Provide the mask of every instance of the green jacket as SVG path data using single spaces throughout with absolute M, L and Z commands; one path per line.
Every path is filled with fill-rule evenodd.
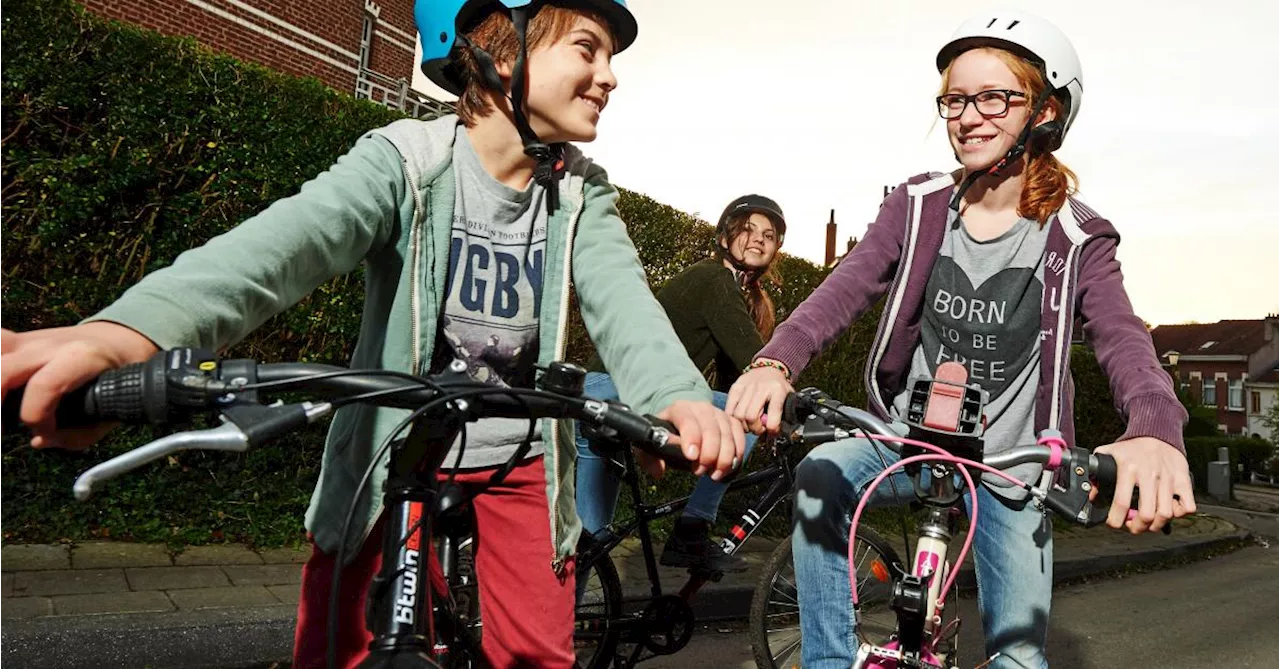
M 149 275 L 92 319 L 119 322 L 144 334 L 162 348 L 196 346 L 217 350 L 232 344 L 330 278 L 348 272 L 366 261 L 364 314 L 351 366 L 427 373 L 444 300 L 455 192 L 452 152 L 457 116 L 432 121 L 402 120 L 367 134 L 327 171 L 303 185 L 299 194 L 279 201 L 232 230 L 180 255 L 171 266 Z M 617 192 L 602 169 L 570 145 L 560 186 L 560 208 L 550 217 L 541 301 L 538 365 L 564 357 L 571 281 L 576 289 L 585 326 L 617 382 L 623 400 L 642 412 L 655 412 L 680 399 L 709 401 L 710 389 L 689 359 L 649 288 L 635 249 L 617 212 Z M 320 478 L 306 516 L 306 525 L 320 549 L 333 553 L 338 548 L 343 520 L 376 449 L 408 411 L 351 405 L 337 411 L 327 439 Z M 543 421 L 542 438 L 548 446 L 547 486 L 552 542 L 546 557 L 557 571 L 574 551 L 581 528 L 574 506 L 574 445 L 570 421 Z M 384 456 L 358 502 L 346 554 L 354 556 L 381 512 L 381 489 L 386 473 Z
M 711 258 L 692 265 L 671 279 L 658 291 L 657 296 L 688 356 L 699 370 L 708 371 L 714 363 L 717 390 L 726 392 L 764 344 L 750 313 L 746 296 L 730 270 L 719 259 Z M 597 355 L 587 365 L 592 371 L 606 371 L 607 367 Z

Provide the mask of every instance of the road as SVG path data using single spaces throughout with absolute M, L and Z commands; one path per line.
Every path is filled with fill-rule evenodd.
M 1272 536 L 1239 551 L 1169 570 L 1128 575 L 1065 586 L 1055 591 L 1048 651 L 1051 666 L 1083 669 L 1121 667 L 1199 668 L 1209 666 L 1274 669 L 1279 663 L 1277 625 L 1278 567 L 1274 517 L 1271 522 Z M 703 625 L 687 648 L 676 655 L 640 663 L 642 669 L 672 669 L 712 667 L 754 668 L 745 622 Z M 960 667 L 972 667 L 982 661 L 979 624 L 962 630 Z M 961 599 L 962 617 L 977 622 L 976 600 Z
M 1237 484 L 1234 488 L 1236 503 L 1251 510 L 1275 513 L 1280 509 L 1280 494 L 1277 489 L 1260 486 Z

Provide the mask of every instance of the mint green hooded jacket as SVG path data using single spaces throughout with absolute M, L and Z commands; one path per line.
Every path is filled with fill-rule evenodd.
M 427 373 L 444 301 L 456 183 L 452 162 L 456 115 L 430 121 L 402 120 L 366 134 L 327 171 L 239 226 L 178 257 L 172 266 L 151 273 L 91 320 L 106 320 L 132 327 L 163 348 L 193 346 L 221 351 L 331 278 L 366 264 L 364 316 L 350 366 Z M 635 249 L 617 212 L 617 193 L 603 169 L 569 145 L 559 186 L 560 208 L 550 217 L 541 301 L 538 364 L 543 366 L 565 356 L 570 287 L 575 288 L 586 328 L 626 402 L 641 412 L 657 412 L 679 399 L 709 401 L 711 391 L 689 359 L 648 286 Z M 321 549 L 333 554 L 342 542 L 342 523 L 353 500 L 358 506 L 345 554 L 353 557 L 380 515 L 386 456 L 378 462 L 369 485 L 356 500 L 357 485 L 379 446 L 408 411 L 350 405 L 336 412 L 326 441 L 321 474 L 306 515 L 306 526 Z M 574 550 L 581 528 L 574 506 L 574 444 L 570 422 L 543 420 L 542 437 L 547 446 L 546 486 L 552 542 L 545 558 L 558 572 Z

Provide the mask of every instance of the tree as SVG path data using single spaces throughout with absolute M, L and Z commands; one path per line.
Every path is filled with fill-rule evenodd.
M 1280 446 L 1280 397 L 1273 403 L 1259 421 L 1267 428 L 1268 434 L 1263 437 L 1270 442 L 1272 447 L 1272 453 L 1265 466 L 1266 473 L 1273 477 L 1280 473 L 1280 455 L 1277 451 Z

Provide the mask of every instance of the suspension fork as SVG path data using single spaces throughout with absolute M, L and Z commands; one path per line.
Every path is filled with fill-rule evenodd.
M 433 640 L 437 639 L 433 611 L 433 592 L 447 592 L 440 564 L 431 547 L 433 510 L 438 488 L 435 475 L 460 430 L 461 420 L 453 416 L 428 416 L 417 419 L 403 443 L 392 452 L 388 463 L 389 475 L 384 487 L 385 529 L 383 535 L 382 566 L 371 587 L 367 609 L 367 627 L 374 637 L 369 646 L 371 660 L 378 656 L 418 653 L 433 655 L 448 648 L 433 648 Z
M 948 558 L 947 550 L 955 528 L 955 517 L 951 507 L 930 506 L 927 519 L 919 527 L 917 545 L 913 563 L 913 574 L 928 579 L 926 614 L 924 629 L 930 634 L 937 630 L 945 603 L 939 601 L 940 591 L 952 568 Z
M 432 593 L 428 563 L 430 559 L 430 515 L 428 511 L 432 495 L 431 489 L 420 481 L 402 480 L 389 485 L 386 494 L 386 523 L 382 546 L 383 564 L 370 593 L 382 595 L 369 601 L 368 627 L 374 636 L 369 648 L 371 653 L 405 651 L 428 652 L 434 633 L 431 619 Z
M 931 638 L 940 628 L 944 603 L 940 601 L 941 588 L 948 577 L 952 566 L 948 560 L 948 547 L 955 530 L 956 516 L 954 509 L 960 497 L 954 483 L 954 471 L 944 466 L 934 466 L 929 491 L 922 491 L 916 481 L 917 495 L 925 501 L 929 509 L 927 517 L 920 526 L 910 573 L 895 583 L 891 605 L 897 616 L 900 647 L 905 656 L 918 659 L 926 639 Z

